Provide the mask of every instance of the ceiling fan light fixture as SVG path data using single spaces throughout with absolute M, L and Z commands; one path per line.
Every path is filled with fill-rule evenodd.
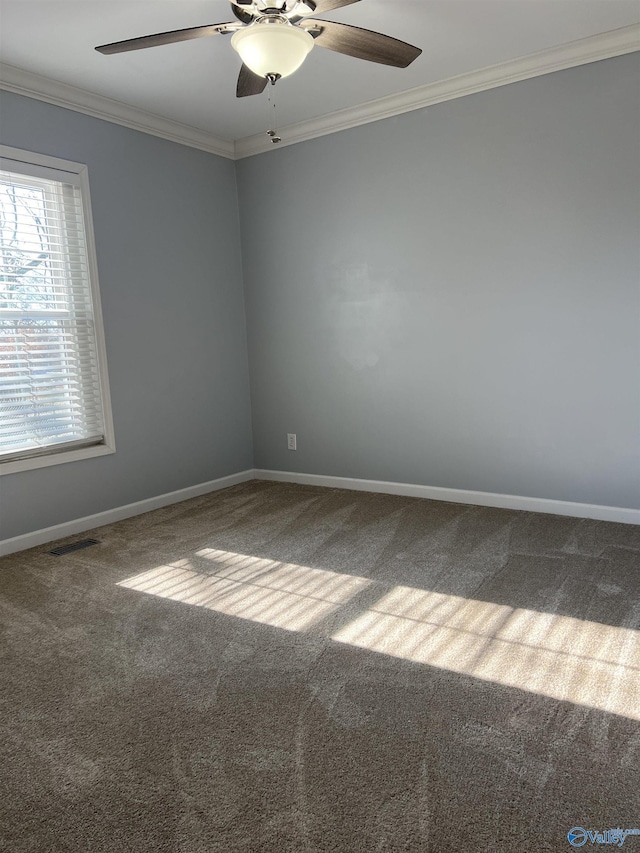
M 314 44 L 314 38 L 305 30 L 280 19 L 257 21 L 259 22 L 239 30 L 232 36 L 231 45 L 239 54 L 244 64 L 256 74 L 265 78 L 271 75 L 278 77 L 286 77 L 292 74 L 301 66 Z

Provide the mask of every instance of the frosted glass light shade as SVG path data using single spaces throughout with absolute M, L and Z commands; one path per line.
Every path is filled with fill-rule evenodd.
M 264 77 L 272 74 L 284 77 L 291 75 L 300 67 L 313 46 L 314 42 L 313 37 L 304 29 L 285 23 L 264 22 L 257 23 L 237 31 L 232 37 L 231 42 L 232 46 L 239 54 L 244 64 L 257 75 Z

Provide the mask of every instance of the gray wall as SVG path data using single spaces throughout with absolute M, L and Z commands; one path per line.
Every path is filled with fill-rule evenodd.
M 533 79 L 269 153 L 237 163 L 252 391 L 255 459 L 257 467 L 376 479 L 640 508 L 640 296 L 639 53 Z M 297 432 L 299 451 L 286 451 L 286 432 Z
M 117 446 L 116 455 L 0 477 L 0 540 L 246 469 L 252 466 L 251 416 L 254 422 L 255 463 L 258 467 L 424 484 L 640 508 L 640 190 L 638 84 L 640 55 L 635 54 L 530 80 L 234 163 L 31 99 L 0 92 L 0 143 L 87 163 L 90 177 Z M 250 409 L 235 172 L 242 214 L 244 276 L 253 405 Z M 286 432 L 297 432 L 299 451 L 286 451 Z
M 0 540 L 243 470 L 252 466 L 251 422 L 234 162 L 30 99 L 0 92 L 0 143 L 88 164 L 89 171 L 117 450 L 115 455 L 0 477 Z

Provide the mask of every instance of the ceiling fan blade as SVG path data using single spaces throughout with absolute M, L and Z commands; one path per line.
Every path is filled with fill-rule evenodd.
M 301 26 L 309 30 L 317 45 L 343 54 L 378 63 L 402 68 L 406 67 L 421 54 L 422 50 L 400 40 L 372 31 L 340 23 L 311 19 L 305 19 Z
M 359 0 L 315 0 L 315 4 L 316 8 L 312 14 L 322 14 L 361 1 Z
M 168 44 L 233 31 L 240 28 L 241 24 L 232 22 L 230 23 L 201 26 L 160 33 L 98 46 L 94 49 L 103 54 L 107 55 Z
M 240 98 L 253 95 L 261 94 L 264 90 L 268 82 L 266 78 L 260 76 L 251 71 L 247 66 L 243 64 L 240 71 L 237 83 L 236 96 Z

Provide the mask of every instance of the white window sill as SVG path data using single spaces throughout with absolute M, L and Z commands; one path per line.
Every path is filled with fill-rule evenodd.
M 102 444 L 89 447 L 22 459 L 9 462 L 0 462 L 0 475 L 17 473 L 19 472 L 97 457 L 115 453 L 115 446 L 107 444 Z

